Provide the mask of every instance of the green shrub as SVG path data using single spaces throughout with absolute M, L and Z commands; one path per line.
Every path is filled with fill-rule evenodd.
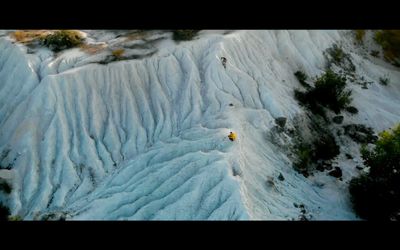
M 331 133 L 325 133 L 319 135 L 321 136 L 314 141 L 314 146 L 315 150 L 313 155 L 314 161 L 319 160 L 328 160 L 332 159 L 338 155 L 339 155 L 340 151 L 340 147 L 338 146 L 334 137 Z
M 381 31 L 377 31 L 375 34 L 374 38 L 377 43 L 382 47 L 384 54 L 384 58 L 390 62 L 397 66 L 399 66 L 400 62 L 400 30 L 383 30 Z
M 173 39 L 176 41 L 182 41 L 191 40 L 196 36 L 199 31 L 200 30 L 173 30 Z
M 333 71 L 329 70 L 317 79 L 315 83 L 315 87 L 310 89 L 306 92 L 302 92 L 298 90 L 295 91 L 295 98 L 302 104 L 308 107 L 312 111 L 317 114 L 325 115 L 323 111 L 320 106 L 326 107 L 331 110 L 337 114 L 349 105 L 351 101 L 351 91 L 345 90 L 346 84 L 346 79 L 336 74 Z
M 379 134 L 380 137 L 373 149 L 369 149 L 365 146 L 361 147 L 361 152 L 364 163 L 369 168 L 369 172 L 352 179 L 350 183 L 349 189 L 354 210 L 360 217 L 369 220 L 400 220 L 400 129 L 400 124 L 391 131 L 385 131 Z
M 45 36 L 45 37 L 41 38 L 41 41 L 43 45 L 48 47 L 52 50 L 56 52 L 81 45 L 84 39 L 78 31 L 68 30 L 59 30 Z
M 301 84 L 302 85 L 307 88 L 310 88 L 310 85 L 304 81 L 308 80 L 307 79 L 307 75 L 302 71 L 298 71 L 294 73 L 294 74 Z
M 327 51 L 332 58 L 334 62 L 336 62 L 338 64 L 342 63 L 345 57 L 345 54 L 341 47 L 334 43 L 332 47 L 327 49 Z
M 365 36 L 365 30 L 355 30 L 355 38 L 358 43 L 362 43 Z
M 340 148 L 335 139 L 332 133 L 329 129 L 326 121 L 318 117 L 312 116 L 308 126 L 309 132 L 303 133 L 304 128 L 298 127 L 296 129 L 298 135 L 295 140 L 294 151 L 295 155 L 294 164 L 294 169 L 303 174 L 311 170 L 320 162 L 324 162 L 332 159 L 336 157 L 340 152 Z
M 8 219 L 10 221 L 19 221 L 23 220 L 22 217 L 21 217 L 17 215 L 13 216 L 9 216 Z
M 337 45 L 338 44 L 333 44 L 333 46 L 327 49 L 325 55 L 327 57 L 328 61 L 328 67 L 329 69 L 332 63 L 343 69 L 348 73 L 355 72 L 356 68 L 351 59 L 350 55 L 344 52 L 341 46 Z
M 379 79 L 379 83 L 386 86 L 387 84 L 388 86 L 389 81 L 390 81 L 388 77 L 380 77 Z
M 294 165 L 295 169 L 301 172 L 302 171 L 306 170 L 311 163 L 311 156 L 312 154 L 311 145 L 304 143 L 299 143 L 301 144 L 297 145 L 295 149 L 296 159 L 294 163 Z
M 345 91 L 346 83 L 346 79 L 336 74 L 332 71 L 328 70 L 325 74 L 318 78 L 315 84 L 314 95 L 317 99 L 320 104 L 330 109 L 336 113 L 338 113 L 348 105 L 351 101 L 350 97 L 351 95 L 351 91 Z

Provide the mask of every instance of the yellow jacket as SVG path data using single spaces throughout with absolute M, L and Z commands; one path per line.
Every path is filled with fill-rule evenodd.
M 233 141 L 236 139 L 236 134 L 232 132 L 228 135 L 228 138 Z

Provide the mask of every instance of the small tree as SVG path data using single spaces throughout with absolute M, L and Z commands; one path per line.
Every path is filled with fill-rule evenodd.
M 375 144 L 375 148 L 369 150 L 365 145 L 361 149 L 362 157 L 366 166 L 370 167 L 369 172 L 351 180 L 349 188 L 355 212 L 362 218 L 372 220 L 400 220 L 400 129 L 400 124 L 391 131 L 385 131 L 379 134 L 380 138 Z

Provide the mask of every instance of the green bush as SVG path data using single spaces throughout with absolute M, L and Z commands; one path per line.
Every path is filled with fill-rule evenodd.
M 365 36 L 365 30 L 355 30 L 355 38 L 358 43 L 362 43 Z
M 311 156 L 312 154 L 311 145 L 304 143 L 299 143 L 301 144 L 297 145 L 295 149 L 296 159 L 294 163 L 294 165 L 295 169 L 301 172 L 302 171 L 306 170 L 311 163 Z
M 8 219 L 10 221 L 22 221 L 23 220 L 22 217 L 21 217 L 17 215 L 15 216 L 9 216 Z
M 369 149 L 365 146 L 361 147 L 361 152 L 364 163 L 369 168 L 369 172 L 352 179 L 350 183 L 349 189 L 354 210 L 360 217 L 369 220 L 400 220 L 400 129 L 400 124 L 391 131 L 385 131 L 379 134 L 380 137 L 373 149 Z
M 345 77 L 341 77 L 329 69 L 328 71 L 317 79 L 315 83 L 315 87 L 310 89 L 306 92 L 302 92 L 298 90 L 295 91 L 295 98 L 302 104 L 308 107 L 313 112 L 324 116 L 325 114 L 323 110 L 320 106 L 322 106 L 331 110 L 337 114 L 349 105 L 351 101 L 351 91 L 345 90 L 346 85 L 346 81 Z
M 60 31 L 55 31 L 54 33 L 46 35 L 45 37 L 41 38 L 41 43 L 45 46 L 49 47 L 52 50 L 56 52 L 66 49 L 78 46 L 78 45 L 82 44 L 83 40 L 84 40 L 80 33 L 78 31 L 68 30 L 58 30 Z
M 379 79 L 379 83 L 386 86 L 387 84 L 388 86 L 389 81 L 390 81 L 388 77 L 380 77 Z
M 307 88 L 310 88 L 310 85 L 304 81 L 308 80 L 307 79 L 307 75 L 302 71 L 298 71 L 294 73 L 294 74 L 301 84 L 302 85 Z
M 399 66 L 400 62 L 400 30 L 383 30 L 381 31 L 377 31 L 374 38 L 377 43 L 382 47 L 384 54 L 385 59 L 397 66 Z
M 304 133 L 300 130 L 305 130 L 305 128 L 299 127 L 296 128 L 297 134 L 295 141 L 294 149 L 295 157 L 293 164 L 294 169 L 303 174 L 311 170 L 318 165 L 322 162 L 325 162 L 334 158 L 340 153 L 340 148 L 336 141 L 334 136 L 328 127 L 327 122 L 319 117 L 311 116 L 310 122 L 307 126 L 309 131 Z
M 356 68 L 351 59 L 350 55 L 344 52 L 341 46 L 337 45 L 338 44 L 333 44 L 333 46 L 327 49 L 325 55 L 327 57 L 328 61 L 328 67 L 329 69 L 332 63 L 343 69 L 348 73 L 350 73 L 355 72 Z
M 173 39 L 176 41 L 182 41 L 191 40 L 196 36 L 199 31 L 200 30 L 173 30 Z
M 342 63 L 345 57 L 345 54 L 341 47 L 336 44 L 335 43 L 332 47 L 327 49 L 327 51 L 332 58 L 335 63 L 340 64 Z
M 339 155 L 340 151 L 340 147 L 338 146 L 334 137 L 331 133 L 323 133 L 325 134 L 321 134 L 319 138 L 317 138 L 314 142 L 314 146 L 315 150 L 313 156 L 314 160 L 328 160 L 332 159 L 338 155 Z

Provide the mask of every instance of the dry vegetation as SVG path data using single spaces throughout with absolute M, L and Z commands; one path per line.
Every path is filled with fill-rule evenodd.
M 112 51 L 112 55 L 116 57 L 117 58 L 121 58 L 123 55 L 125 51 L 124 49 L 116 49 Z
M 105 44 L 81 44 L 79 47 L 82 51 L 88 54 L 93 55 L 103 50 L 108 46 Z
M 52 33 L 52 31 L 46 30 L 19 30 L 11 33 L 11 37 L 15 39 L 17 42 L 24 43 L 29 43 L 43 38 Z
M 124 41 L 128 41 L 137 40 L 144 39 L 145 37 L 145 33 L 147 32 L 143 31 L 136 31 L 132 33 L 131 33 L 127 35 L 126 36 L 126 40 Z
M 19 30 L 14 32 L 9 35 L 13 38 L 18 42 L 23 44 L 27 44 L 38 43 L 42 45 L 46 46 L 55 51 L 59 51 L 65 49 L 71 48 L 83 44 L 84 37 L 82 36 L 81 32 L 74 30 Z

